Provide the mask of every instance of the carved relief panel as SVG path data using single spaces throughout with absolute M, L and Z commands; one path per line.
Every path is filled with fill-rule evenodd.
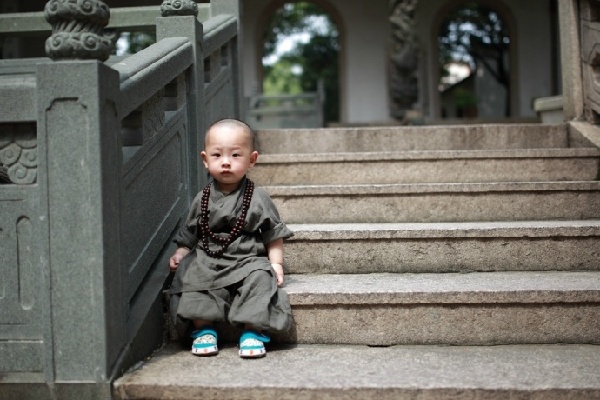
M 45 279 L 41 265 L 44 261 L 40 249 L 43 245 L 39 233 L 42 229 L 43 219 L 40 209 L 38 178 L 38 145 L 34 123 L 28 124 L 0 124 L 0 341 L 9 339 L 9 345 L 0 347 L 0 358 L 5 370 L 26 371 L 39 370 L 42 366 L 40 357 L 42 342 L 42 334 L 37 323 L 40 317 L 40 294 Z
M 28 124 L 4 124 L 0 126 L 0 168 L 4 177 L 8 182 L 3 183 L 26 184 L 31 184 L 36 182 L 37 176 L 37 140 L 35 134 L 35 126 Z

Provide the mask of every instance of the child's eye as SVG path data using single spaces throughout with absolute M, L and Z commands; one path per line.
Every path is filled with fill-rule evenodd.
M 213 156 L 212 157 L 216 158 L 220 157 L 220 154 L 219 153 L 215 153 L 211 155 Z
M 235 153 L 232 155 L 234 158 L 239 157 L 240 157 L 240 154 L 236 153 Z

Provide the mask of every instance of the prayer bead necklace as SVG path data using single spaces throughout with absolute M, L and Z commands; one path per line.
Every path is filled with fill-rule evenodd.
M 223 237 L 219 236 L 210 230 L 209 225 L 209 215 L 208 206 L 210 195 L 210 182 L 204 189 L 201 204 L 200 216 L 198 220 L 199 227 L 202 234 L 201 237 L 203 249 L 208 256 L 215 258 L 221 258 L 227 247 L 241 235 L 244 224 L 254 190 L 254 184 L 250 179 L 246 179 L 246 185 L 242 201 L 242 210 L 234 226 L 227 237 Z M 211 238 L 222 247 L 218 250 L 214 251 L 209 249 L 209 238 Z

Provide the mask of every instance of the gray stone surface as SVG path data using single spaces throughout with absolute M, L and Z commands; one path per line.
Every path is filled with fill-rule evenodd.
M 415 344 L 486 345 L 536 343 L 600 343 L 600 321 L 598 317 L 598 305 L 600 301 L 600 274 L 596 272 L 569 273 L 565 272 L 504 272 L 500 273 L 437 274 L 292 275 L 288 277 L 286 289 L 290 295 L 296 326 L 294 332 L 278 340 L 290 343 L 321 343 L 389 345 L 398 344 Z
M 309 182 L 314 185 L 321 184 L 333 185 L 338 184 L 374 184 L 456 182 L 501 182 L 591 180 L 596 178 L 599 167 L 599 151 L 595 148 L 578 148 L 572 149 L 475 150 L 419 151 L 389 152 L 296 154 L 260 155 L 257 164 L 250 173 L 250 177 L 259 185 L 297 185 Z
M 565 125 L 514 124 L 454 125 L 407 127 L 378 127 L 346 128 L 274 130 L 259 131 L 257 138 L 258 150 L 262 153 L 302 153 L 395 151 L 416 150 L 463 150 L 541 148 L 563 148 L 569 145 L 570 137 Z
M 35 77 L 31 75 L 9 75 L 3 76 L 0 80 L 0 89 L 3 94 L 0 98 L 0 108 L 2 111 L 0 114 L 0 122 L 5 123 L 10 123 L 26 121 L 34 121 L 36 117 L 36 109 L 35 105 L 36 97 L 35 91 L 36 87 Z M 0 69 L 5 70 L 6 65 L 0 64 Z
M 596 125 L 592 125 L 587 123 L 573 121 L 569 123 L 569 129 L 573 134 L 573 135 L 581 137 L 588 141 L 596 147 L 600 147 L 600 127 Z
M 289 294 L 296 326 L 294 331 L 278 340 L 289 343 L 320 343 L 388 345 L 409 344 L 489 345 L 535 343 L 600 343 L 599 305 L 600 301 L 600 272 L 547 272 L 507 272 L 456 274 L 391 274 L 293 275 L 287 277 L 286 290 Z
M 290 273 L 318 273 L 429 272 L 559 270 L 599 270 L 600 221 L 595 220 L 579 221 L 534 221 L 512 222 L 358 224 L 289 224 L 296 236 L 286 241 L 285 248 L 286 270 Z
M 284 220 L 289 223 L 357 223 L 422 222 L 510 221 L 565 219 L 591 219 L 600 217 L 600 182 L 595 181 L 575 182 L 475 183 L 436 184 L 340 185 L 268 186 L 266 190 L 270 193 Z
M 297 274 L 288 276 L 286 286 L 292 305 L 341 304 L 414 304 L 519 303 L 600 303 L 600 272 L 546 272 L 506 272 L 427 274 L 401 274 L 383 273 L 361 274 L 326 274 L 304 275 Z
M 116 392 L 119 399 L 242 399 L 408 399 L 430 400 L 439 399 L 593 399 L 600 399 L 600 346 L 586 345 L 530 345 L 479 347 L 409 346 L 378 347 L 322 345 L 271 346 L 266 358 L 258 360 L 240 360 L 234 346 L 225 347 L 215 358 L 198 358 L 174 344 L 162 350 L 136 370 L 116 382 Z

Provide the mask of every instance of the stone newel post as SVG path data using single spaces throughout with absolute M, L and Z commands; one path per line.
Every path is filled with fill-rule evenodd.
M 101 0 L 50 0 L 45 7 L 46 20 L 52 25 L 53 33 L 46 43 L 48 56 L 60 62 L 37 64 L 37 90 L 38 134 L 46 142 L 47 178 L 48 237 L 50 305 L 47 353 L 53 380 L 62 384 L 61 398 L 81 398 L 81 382 L 90 382 L 97 392 L 109 396 L 111 375 L 126 344 L 126 302 L 123 295 L 125 275 L 120 266 L 120 183 L 122 150 L 118 110 L 120 87 L 118 72 L 101 62 L 109 57 L 111 41 L 103 35 L 103 29 L 108 23 L 110 11 Z

